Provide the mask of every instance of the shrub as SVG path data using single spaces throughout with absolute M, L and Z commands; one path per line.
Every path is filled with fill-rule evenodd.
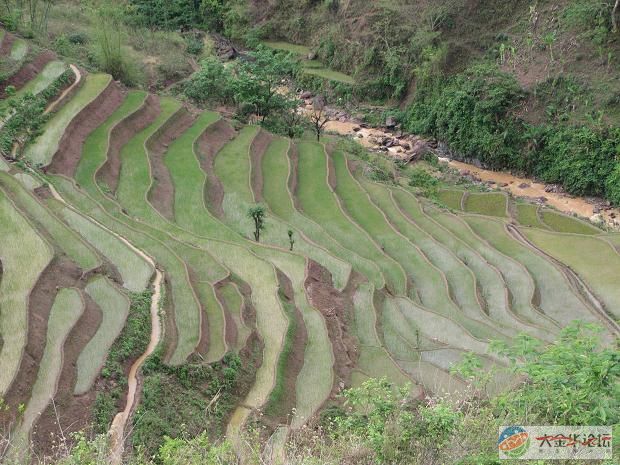
M 211 102 L 222 102 L 229 101 L 232 97 L 230 83 L 232 76 L 229 70 L 227 70 L 221 61 L 215 57 L 208 57 L 201 62 L 201 69 L 192 75 L 185 85 L 184 92 L 186 96 L 195 101 L 200 103 Z
M 415 187 L 420 189 L 424 195 L 429 196 L 436 194 L 439 186 L 439 180 L 433 176 L 423 169 L 418 167 L 412 170 L 409 179 L 409 186 Z

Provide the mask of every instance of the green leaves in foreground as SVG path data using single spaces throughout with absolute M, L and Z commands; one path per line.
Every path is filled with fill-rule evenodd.
M 530 424 L 587 425 L 612 425 L 620 422 L 620 353 L 616 347 L 604 347 L 599 335 L 603 329 L 595 325 L 574 322 L 561 331 L 559 340 L 548 346 L 544 346 L 538 341 L 528 336 L 519 336 L 515 346 L 509 347 L 498 344 L 498 351 L 511 359 L 512 367 L 515 372 L 526 377 L 517 391 L 512 391 L 501 395 L 495 400 L 498 407 L 504 411 L 508 417 L 526 420 Z

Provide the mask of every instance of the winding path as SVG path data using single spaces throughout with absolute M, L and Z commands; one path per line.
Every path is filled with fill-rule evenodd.
M 153 259 L 141 250 L 137 248 L 126 239 L 93 219 L 90 219 L 100 227 L 111 233 L 134 251 L 146 261 L 153 266 L 155 273 L 153 284 L 154 292 L 152 297 L 150 310 L 151 320 L 151 333 L 149 343 L 145 351 L 131 366 L 128 376 L 128 387 L 125 408 L 116 415 L 108 432 L 110 450 L 109 465 L 121 465 L 125 437 L 125 428 L 135 404 L 138 385 L 138 372 L 149 355 L 153 353 L 161 338 L 161 325 L 159 311 L 161 296 L 161 289 L 164 276 L 162 271 L 158 269 Z M 68 207 L 71 208 L 57 191 L 53 185 L 48 184 L 53 197 Z
M 154 351 L 158 344 L 161 336 L 161 328 L 159 314 L 159 304 L 161 296 L 161 285 L 163 277 L 162 272 L 155 268 L 154 291 L 151 303 L 151 335 L 149 343 L 145 351 L 133 364 L 130 369 L 128 376 L 128 388 L 125 408 L 115 416 L 108 434 L 110 447 L 110 465 L 120 465 L 124 448 L 125 430 L 126 424 L 131 415 L 135 402 L 138 384 L 138 372 L 144 362 L 150 354 Z M 143 253 L 137 249 L 135 250 L 154 265 L 153 261 Z

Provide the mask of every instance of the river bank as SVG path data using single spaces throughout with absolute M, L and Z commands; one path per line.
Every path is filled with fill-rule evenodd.
M 455 160 L 440 157 L 440 161 L 457 170 L 461 176 L 469 178 L 475 182 L 484 183 L 489 187 L 503 190 L 518 198 L 522 198 L 528 201 L 549 206 L 569 215 L 576 215 L 596 223 L 604 223 L 609 227 L 620 230 L 620 208 L 613 208 L 603 199 L 573 196 L 563 192 L 554 185 L 549 185 L 530 178 L 517 176 L 507 172 L 487 170 L 474 165 Z M 325 127 L 326 132 L 352 137 L 365 147 L 373 151 L 381 152 L 396 159 L 407 160 L 415 159 L 419 151 L 428 146 L 428 141 L 414 135 L 402 134 L 397 131 L 385 128 L 371 128 L 347 117 L 344 112 L 338 112 L 334 110 L 336 117 L 328 122 Z

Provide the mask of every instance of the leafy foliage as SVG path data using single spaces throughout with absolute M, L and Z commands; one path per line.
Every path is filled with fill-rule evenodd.
M 117 410 L 117 403 L 122 397 L 126 384 L 125 365 L 143 353 L 148 343 L 148 339 L 143 336 L 150 333 L 150 310 L 152 291 L 146 290 L 141 293 L 134 293 L 130 295 L 131 304 L 126 324 L 121 333 L 110 349 L 107 359 L 101 372 L 101 376 L 110 388 L 98 394 L 95 403 L 94 410 L 95 430 L 100 433 L 106 433 Z
M 243 368 L 239 355 L 229 353 L 220 361 L 209 365 L 189 362 L 175 367 L 164 364 L 162 360 L 162 354 L 159 350 L 147 362 L 144 367 L 144 388 L 140 406 L 135 416 L 133 438 L 134 444 L 141 446 L 150 455 L 156 452 L 167 437 L 180 438 L 187 434 L 192 437 L 207 429 L 215 437 L 222 436 L 225 425 L 225 420 L 238 401 L 236 395 Z
M 612 348 L 603 346 L 599 335 L 601 328 L 594 325 L 575 322 L 562 330 L 559 339 L 549 346 L 544 346 L 538 341 L 528 336 L 520 335 L 512 348 L 501 344 L 496 344 L 499 353 L 508 357 L 511 361 L 514 372 L 526 376 L 526 381 L 522 383 L 518 390 L 518 395 L 507 393 L 499 396 L 495 401 L 498 407 L 507 414 L 509 418 L 521 419 L 525 418 L 529 423 L 536 422 L 566 425 L 616 425 L 620 420 L 620 353 Z
M 41 92 L 35 95 L 28 93 L 16 99 L 10 100 L 4 116 L 7 119 L 4 125 L 0 130 L 0 153 L 8 157 L 12 152 L 13 147 L 16 143 L 22 147 L 29 141 L 34 139 L 40 132 L 43 126 L 50 116 L 49 114 L 44 114 L 47 103 L 60 93 L 60 90 L 75 76 L 71 70 L 67 70 L 45 89 Z
M 613 181 L 620 150 L 620 129 L 600 126 L 540 125 L 528 125 L 517 116 L 524 95 L 513 76 L 502 72 L 492 66 L 475 66 L 451 79 L 435 81 L 420 87 L 416 99 L 404 116 L 404 124 L 410 132 L 428 134 L 446 142 L 459 158 L 478 160 L 488 167 L 496 169 L 512 169 L 536 176 L 547 182 L 560 183 L 570 194 L 605 196 L 614 202 L 618 201 L 618 187 Z

